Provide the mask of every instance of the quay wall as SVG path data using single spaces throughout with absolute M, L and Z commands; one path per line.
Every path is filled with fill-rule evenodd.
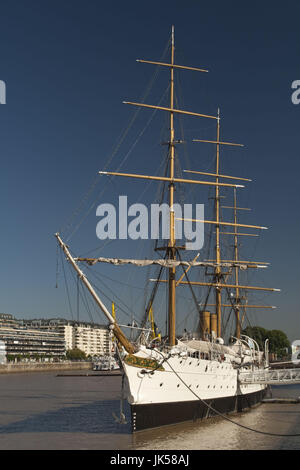
M 40 363 L 18 363 L 0 364 L 0 374 L 11 373 L 37 372 L 48 371 L 46 372 L 52 371 L 75 370 L 92 370 L 92 362 L 74 362 L 52 363 Z

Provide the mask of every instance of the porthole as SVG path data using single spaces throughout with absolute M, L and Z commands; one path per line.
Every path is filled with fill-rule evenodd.
M 138 372 L 137 375 L 139 378 L 144 378 L 146 373 L 148 373 L 144 370 L 142 370 Z

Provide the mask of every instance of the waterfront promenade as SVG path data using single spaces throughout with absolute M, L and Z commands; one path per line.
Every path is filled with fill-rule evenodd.
M 53 362 L 55 363 L 47 362 L 28 362 L 30 363 L 22 362 L 16 363 L 0 364 L 0 374 L 14 373 L 35 372 L 50 371 L 77 370 L 92 370 L 92 363 L 87 361 L 88 362 L 74 362 L 66 361 L 64 362 Z

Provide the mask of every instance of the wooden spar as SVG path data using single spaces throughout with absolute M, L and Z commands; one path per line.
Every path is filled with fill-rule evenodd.
M 267 291 L 280 292 L 280 289 L 272 288 L 267 288 L 251 286 L 235 285 L 220 283 L 207 283 L 195 281 L 182 281 L 178 284 L 183 285 L 187 285 L 187 284 L 191 285 L 200 286 L 209 286 L 221 288 L 234 288 L 239 287 L 240 289 L 251 290 L 258 290 Z M 152 282 L 160 282 L 162 283 L 169 282 L 165 280 L 151 279 Z
M 183 110 L 175 109 L 170 107 L 170 108 L 158 106 L 145 104 L 143 103 L 131 102 L 123 101 L 124 104 L 126 104 L 143 107 L 149 108 L 156 109 L 173 113 L 177 113 L 187 115 L 212 119 L 217 119 L 217 117 L 209 115 L 192 112 Z
M 249 208 L 236 207 L 226 206 L 221 206 L 221 208 L 240 210 L 250 211 L 253 209 Z
M 210 143 L 214 144 L 223 145 L 235 146 L 244 147 L 244 145 L 242 144 L 233 143 L 227 142 L 215 141 L 205 140 L 193 139 L 193 142 Z
M 174 68 L 184 69 L 187 70 L 203 72 L 210 72 L 207 70 L 194 67 L 177 65 L 178 64 L 171 64 L 153 61 L 144 60 L 136 59 L 136 61 L 141 63 L 145 63 L 162 66 Z
M 256 234 L 241 233 L 239 232 L 236 233 L 232 232 L 220 232 L 220 234 L 227 235 L 244 236 L 250 236 L 257 237 L 260 235 Z
M 239 304 L 239 307 L 242 308 L 262 308 L 271 309 L 275 309 L 277 308 L 276 306 L 272 306 L 256 305 L 251 305 Z M 222 307 L 236 307 L 235 305 L 229 304 L 222 304 Z M 210 306 L 214 307 L 216 305 L 214 304 L 206 304 L 207 307 Z
M 251 182 L 252 180 L 250 179 L 238 177 L 233 176 L 221 175 L 217 175 L 213 173 L 209 173 L 205 172 L 190 170 L 183 170 L 183 172 L 188 173 L 199 174 L 209 176 L 217 176 L 220 178 L 225 178 L 230 179 L 241 180 Z M 224 207 L 223 205 L 222 207 Z
M 258 265 L 268 265 L 271 263 L 264 262 L 250 261 L 246 261 L 238 260 L 237 263 L 243 265 L 253 265 L 251 264 Z M 221 260 L 225 263 L 236 263 L 236 261 L 234 260 Z M 203 260 L 206 262 L 216 262 L 216 260 Z
M 98 174 L 108 175 L 128 177 L 139 179 L 144 179 L 160 181 L 166 181 L 172 183 L 183 183 L 198 184 L 214 186 L 237 187 L 242 188 L 245 187 L 241 185 L 237 185 L 226 183 L 220 183 L 203 181 L 186 179 L 170 177 L 153 176 L 145 175 L 134 174 L 124 173 L 105 171 L 99 171 Z
M 76 272 L 77 272 L 78 276 L 89 291 L 97 304 L 107 318 L 112 328 L 113 333 L 116 338 L 124 347 L 129 354 L 133 354 L 136 350 L 134 346 L 125 336 L 116 322 L 114 318 L 110 313 L 99 297 L 90 283 L 84 274 L 80 269 L 71 254 L 68 248 L 62 240 L 59 234 L 56 232 L 55 237 L 57 238 L 58 242 L 66 256 L 68 260 Z
M 267 228 L 268 227 L 256 226 L 251 225 L 234 223 L 215 221 L 211 221 L 194 219 L 180 218 L 176 218 L 176 220 L 183 220 L 193 222 L 206 223 L 210 224 L 223 225 L 236 227 L 240 227 L 258 229 L 262 229 L 266 230 Z

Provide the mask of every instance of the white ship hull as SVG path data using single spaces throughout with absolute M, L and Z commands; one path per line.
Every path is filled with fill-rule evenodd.
M 177 354 L 165 360 L 162 364 L 163 370 L 148 367 L 128 364 L 125 359 L 123 365 L 127 384 L 126 395 L 131 408 L 132 416 L 132 428 L 133 432 L 145 429 L 191 420 L 207 418 L 215 414 L 213 410 L 223 413 L 228 413 L 249 408 L 259 402 L 264 397 L 266 390 L 266 385 L 254 384 L 240 385 L 238 381 L 238 370 L 230 360 L 211 360 L 188 356 L 183 357 Z M 136 355 L 140 358 L 144 357 L 147 361 L 151 353 L 152 357 L 156 355 L 150 349 Z M 160 352 L 160 362 L 162 362 L 162 356 Z

